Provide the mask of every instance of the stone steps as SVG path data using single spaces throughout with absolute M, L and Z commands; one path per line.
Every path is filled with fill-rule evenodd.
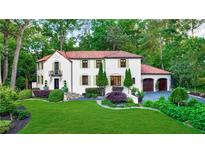
M 80 94 L 68 92 L 66 95 L 66 100 L 76 99 L 82 97 Z

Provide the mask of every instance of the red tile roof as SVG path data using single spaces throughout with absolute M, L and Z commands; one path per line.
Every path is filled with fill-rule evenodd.
M 68 59 L 90 59 L 107 58 L 142 58 L 142 56 L 138 55 L 137 55 L 123 51 L 67 51 L 69 52 L 62 51 L 58 51 L 58 53 L 59 53 L 63 56 Z M 51 55 L 47 55 L 49 56 L 46 56 L 38 60 L 37 62 L 40 62 L 45 61 L 50 58 Z
M 168 74 L 171 74 L 171 72 L 166 71 L 152 66 L 144 64 L 141 64 L 141 74 L 155 74 L 153 75 L 158 74 L 166 74 L 164 75 Z

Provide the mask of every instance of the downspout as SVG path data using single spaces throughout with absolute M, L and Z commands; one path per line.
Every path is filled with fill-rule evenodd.
M 71 62 L 71 92 L 73 92 L 73 61 L 69 61 Z

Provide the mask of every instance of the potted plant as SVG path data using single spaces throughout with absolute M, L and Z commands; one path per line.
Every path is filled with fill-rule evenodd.
M 138 88 L 134 87 L 132 87 L 131 91 L 132 95 L 136 95 L 136 93 L 138 90 Z
M 143 91 L 139 91 L 138 89 L 137 93 L 138 97 L 138 102 L 141 103 L 144 96 L 144 92 Z
M 45 80 L 45 84 L 43 88 L 44 90 L 48 90 L 47 81 L 48 80 Z

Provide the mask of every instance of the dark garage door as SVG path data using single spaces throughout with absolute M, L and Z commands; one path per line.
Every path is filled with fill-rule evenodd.
M 143 82 L 143 91 L 153 91 L 153 79 L 144 79 Z
M 159 91 L 167 91 L 167 79 L 161 78 L 163 79 L 160 79 L 158 80 L 159 84 Z

